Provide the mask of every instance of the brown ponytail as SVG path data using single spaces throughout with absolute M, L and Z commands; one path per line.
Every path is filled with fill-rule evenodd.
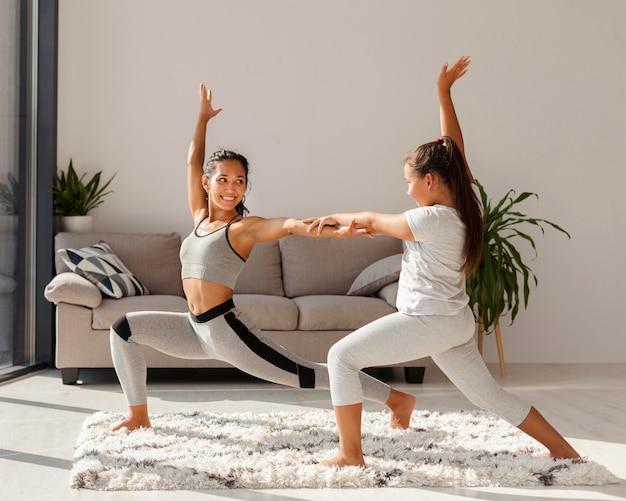
M 437 140 L 421 145 L 409 153 L 404 159 L 404 163 L 410 165 L 421 180 L 428 172 L 436 175 L 442 183 L 449 187 L 453 195 L 455 205 L 460 217 L 466 228 L 466 235 L 463 252 L 465 259 L 464 270 L 467 277 L 474 272 L 481 262 L 483 251 L 483 219 L 479 201 L 472 187 L 466 163 L 464 156 L 453 139 L 445 136 Z

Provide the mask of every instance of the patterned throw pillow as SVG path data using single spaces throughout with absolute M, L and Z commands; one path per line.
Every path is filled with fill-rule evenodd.
M 116 299 L 127 296 L 145 295 L 149 294 L 147 289 L 122 262 L 109 245 L 102 241 L 92 246 L 79 249 L 58 249 L 58 253 L 70 270 L 85 278 L 97 286 L 104 295 Z

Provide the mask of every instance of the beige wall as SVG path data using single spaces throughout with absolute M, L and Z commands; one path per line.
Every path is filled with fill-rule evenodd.
M 626 71 L 621 63 L 626 49 L 626 3 L 621 0 L 428 1 L 338 0 L 216 0 L 60 0 L 58 166 L 65 168 L 71 155 L 78 170 L 118 173 L 106 203 L 93 213 L 97 230 L 189 232 L 185 182 L 186 154 L 196 114 L 198 84 L 203 81 L 214 90 L 215 104 L 225 109 L 210 125 L 208 148 L 227 147 L 247 154 L 252 166 L 252 189 L 247 201 L 254 214 L 304 217 L 339 210 L 402 211 L 411 207 L 399 162 L 405 150 L 439 135 L 435 80 L 442 63 L 468 53 L 473 59 L 469 74 L 453 88 L 466 139 L 468 158 L 476 176 L 496 198 L 512 188 L 537 192 L 541 197 L 522 206 L 529 214 L 553 220 L 572 232 L 571 241 L 552 231 L 537 239 L 539 257 L 531 263 L 540 283 L 513 327 L 504 326 L 505 353 L 509 362 L 626 362 L 626 344 L 622 319 L 626 199 L 621 193 L 626 181 L 624 132 L 626 128 Z M 487 338 L 487 360 L 497 361 L 492 338 Z

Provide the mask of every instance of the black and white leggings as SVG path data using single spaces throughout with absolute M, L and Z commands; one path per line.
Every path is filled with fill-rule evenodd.
M 147 404 L 146 365 L 141 346 L 148 346 L 166 354 L 183 359 L 215 359 L 224 361 L 251 375 L 272 382 L 298 388 L 315 388 L 330 389 L 327 364 L 312 362 L 299 358 L 281 346 L 263 338 L 261 330 L 230 300 L 198 316 L 188 313 L 161 312 L 157 311 L 130 313 L 118 319 L 112 326 L 110 332 L 110 343 L 113 363 L 129 406 Z M 389 398 L 390 386 L 360 371 L 358 376 L 365 399 L 384 404 Z

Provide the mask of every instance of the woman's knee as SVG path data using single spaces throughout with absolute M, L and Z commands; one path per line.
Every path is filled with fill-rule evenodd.
M 113 322 L 111 326 L 111 332 L 116 334 L 125 341 L 128 341 L 131 336 L 131 332 L 127 317 L 124 315 Z

